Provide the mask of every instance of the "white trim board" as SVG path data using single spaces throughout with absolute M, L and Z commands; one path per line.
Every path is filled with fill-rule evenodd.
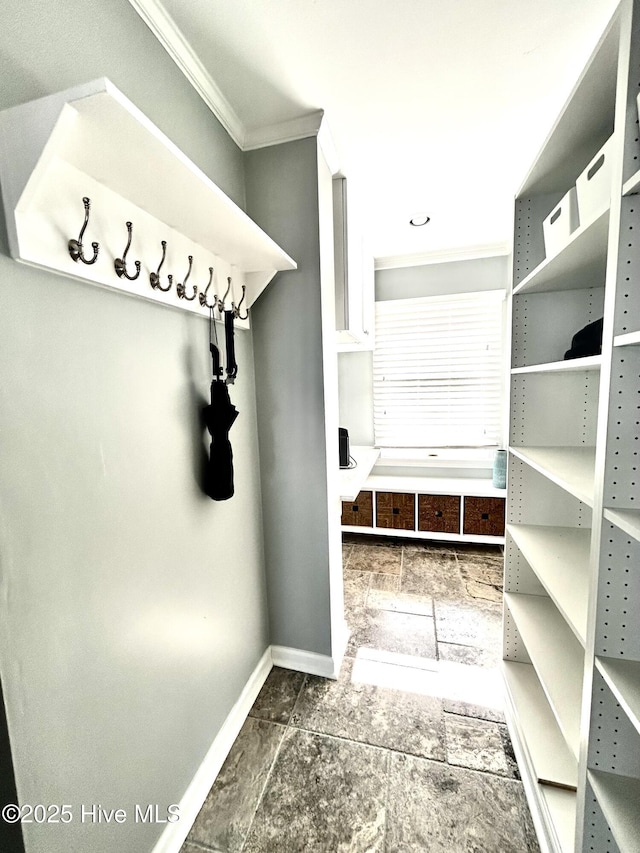
M 511 252 L 510 244 L 502 242 L 466 247 L 462 247 L 396 256 L 388 256 L 375 258 L 375 270 L 393 269 L 468 260 L 472 260 L 498 256 L 508 256 Z
M 339 170 L 336 150 L 322 109 L 293 119 L 260 128 L 248 129 L 241 120 L 174 21 L 158 0 L 129 0 L 130 4 L 146 24 L 236 144 L 243 152 L 314 136 L 318 139 L 321 148 L 333 175 Z
M 243 149 L 246 130 L 232 107 L 184 37 L 171 17 L 157 0 L 128 0 L 132 6 L 159 41 L 237 145 Z
M 271 651 L 274 665 L 284 668 L 333 679 L 337 678 L 342 660 L 342 656 L 338 659 L 333 657 L 295 648 L 273 645 Z
M 167 825 L 151 853 L 178 853 L 188 834 L 213 784 L 273 665 L 271 646 L 267 648 L 251 675 L 230 712 L 180 801 L 180 821 Z

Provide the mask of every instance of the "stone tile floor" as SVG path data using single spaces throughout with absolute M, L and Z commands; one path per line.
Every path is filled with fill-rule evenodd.
M 502 550 L 494 546 L 453 546 L 348 535 L 343 544 L 345 611 L 351 640 L 337 681 L 273 668 L 182 848 L 182 853 L 407 853 L 426 850 L 435 853 L 540 853 L 501 709 L 500 677 Z

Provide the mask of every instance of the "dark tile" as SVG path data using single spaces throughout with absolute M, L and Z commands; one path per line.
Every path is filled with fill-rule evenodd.
M 274 666 L 268 676 L 249 714 L 250 716 L 274 722 L 287 724 L 299 692 L 305 677 L 304 673 L 289 670 Z
M 464 544 L 462 543 L 456 543 L 455 550 L 459 558 L 481 558 L 503 561 L 503 550 L 502 546 L 496 545 L 473 543 Z
M 470 597 L 502 603 L 503 573 L 503 557 L 500 552 L 485 555 L 474 554 L 462 556 L 458 555 L 458 564 L 460 573 L 467 592 Z
M 434 621 L 431 617 L 369 608 L 364 608 L 357 612 L 357 618 L 353 618 L 353 629 L 347 647 L 347 656 L 355 657 L 359 649 L 394 653 L 430 659 L 436 659 L 436 649 Z
M 449 544 L 445 541 L 433 540 L 428 541 L 422 540 L 405 540 L 402 545 L 406 551 L 411 551 L 420 552 L 424 554 L 439 552 L 444 552 L 455 553 L 456 544 Z
M 511 739 L 506 725 L 500 726 L 504 750 L 510 772 L 509 775 L 515 779 L 521 779 Z
M 445 600 L 463 600 L 465 596 L 465 591 L 458 568 L 454 551 L 436 551 L 422 552 L 416 551 L 406 551 L 403 560 L 400 590 L 412 594 L 423 595 Z
M 505 753 L 501 727 L 496 723 L 471 717 L 445 714 L 446 750 L 447 760 L 449 764 L 510 777 L 510 768 Z
M 484 720 L 497 723 L 505 723 L 505 717 L 503 712 L 500 708 L 456 700 L 445 699 L 443 705 L 445 711 L 452 714 Z
M 462 853 L 525 853 L 531 850 L 529 838 L 533 837 L 532 824 L 521 783 L 510 779 L 404 755 L 391 754 L 386 843 L 386 853 Z
M 344 588 L 344 599 L 345 605 L 357 605 L 364 606 L 367 593 L 372 575 L 367 572 L 347 571 L 344 572 L 344 578 L 343 582 Z
M 458 644 L 496 651 L 501 648 L 502 630 L 502 607 L 496 603 L 483 601 L 465 602 L 452 602 L 436 600 L 434 608 L 435 613 L 437 637 L 439 642 Z
M 441 700 L 432 695 L 423 695 L 408 690 L 410 680 L 418 683 L 425 674 L 377 662 L 362 662 L 346 658 L 337 681 L 309 676 L 299 697 L 291 719 L 292 726 L 345 738 L 356 741 L 437 759 L 444 760 L 444 723 Z M 393 689 L 393 683 L 398 683 L 402 689 Z
M 376 853 L 384 849 L 385 800 L 388 772 L 388 755 L 386 751 L 360 744 L 297 730 L 288 730 L 265 792 L 254 819 L 242 853 L 328 853 L 332 851 L 349 851 L 353 853 Z
M 401 570 L 402 554 L 402 547 L 394 544 L 359 544 L 354 546 L 348 564 L 348 570 L 373 572 L 399 575 Z
M 208 853 L 212 848 L 206 848 L 201 846 L 197 846 L 187 840 L 180 849 L 179 853 Z
M 432 597 L 413 595 L 396 591 L 388 591 L 376 589 L 369 589 L 366 598 L 366 605 L 370 608 L 418 615 L 433 616 L 433 602 Z
M 500 650 L 497 646 L 491 649 L 484 649 L 471 646 L 443 642 L 438 639 L 438 658 L 443 661 L 491 669 L 495 669 L 498 665 L 501 658 Z
M 207 846 L 223 853 L 238 853 L 241 849 L 270 770 L 286 730 L 283 726 L 249 717 L 240 732 L 189 834 L 187 841 Z
M 371 578 L 370 588 L 387 591 L 398 591 L 400 588 L 400 575 L 395 575 L 372 573 Z

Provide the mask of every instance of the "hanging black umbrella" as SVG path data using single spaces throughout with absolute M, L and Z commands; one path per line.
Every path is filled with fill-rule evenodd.
M 205 474 L 205 492 L 211 499 L 219 501 L 226 500 L 232 497 L 234 493 L 233 453 L 228 434 L 239 413 L 230 400 L 228 386 L 221 378 L 222 371 L 219 361 L 219 352 L 216 345 L 210 340 L 210 347 L 213 363 L 213 380 L 211 384 L 211 404 L 205 408 L 204 415 L 206 426 L 211 436 L 210 452 Z M 233 378 L 238 373 L 233 355 Z M 233 352 L 233 345 L 227 338 L 227 350 Z M 211 326 L 215 326 L 212 311 Z M 234 335 L 232 326 L 230 335 Z

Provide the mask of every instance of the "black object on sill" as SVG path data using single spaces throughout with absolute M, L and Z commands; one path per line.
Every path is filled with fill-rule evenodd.
M 571 343 L 571 348 L 565 353 L 564 358 L 566 360 L 597 355 L 601 354 L 602 349 L 603 317 L 584 327 L 573 336 Z
M 350 447 L 348 431 L 344 428 L 339 428 L 339 468 L 350 468 Z

